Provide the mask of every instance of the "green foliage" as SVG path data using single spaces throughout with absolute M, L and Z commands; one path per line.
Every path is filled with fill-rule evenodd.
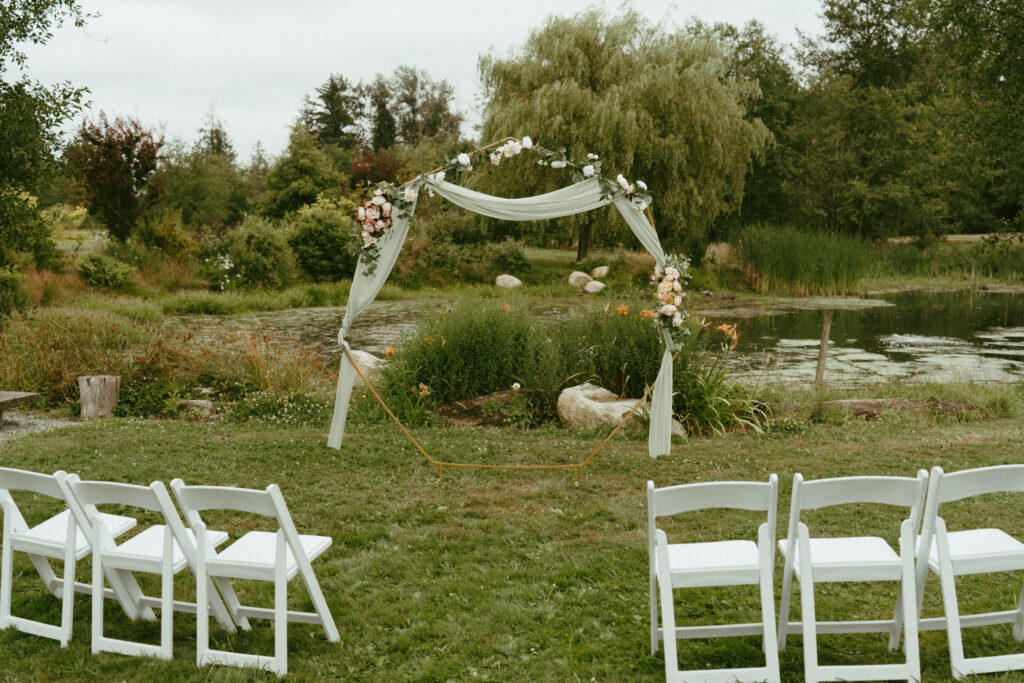
M 443 285 L 456 283 L 493 282 L 496 276 L 503 273 L 523 273 L 530 268 L 525 256 L 523 243 L 509 240 L 498 243 L 472 244 L 458 244 L 454 242 L 432 238 L 429 234 L 407 238 L 400 257 L 390 277 L 390 281 L 408 288 Z
M 322 144 L 337 146 L 346 149 L 353 149 L 358 141 L 358 135 L 355 131 L 357 119 L 362 115 L 362 106 L 357 89 L 340 74 L 331 74 L 326 82 L 316 89 L 316 97 L 312 99 L 308 97 L 300 115 L 304 125 Z
M 84 121 L 75 140 L 66 153 L 67 161 L 91 213 L 103 221 L 112 237 L 122 241 L 126 240 L 139 220 L 160 195 L 163 187 L 149 182 L 156 168 L 159 151 L 163 144 L 163 138 L 148 130 L 135 118 L 117 116 L 111 122 L 101 110 L 98 121 Z
M 214 121 L 206 132 L 206 137 L 198 141 L 190 150 L 178 141 L 172 142 L 161 158 L 159 179 L 166 189 L 162 206 L 177 212 L 184 224 L 195 228 L 206 226 L 220 228 L 237 224 L 247 208 L 249 193 L 241 170 L 235 165 L 233 152 L 220 124 Z
M 22 289 L 22 284 L 24 280 L 24 276 L 16 270 L 9 266 L 1 266 L 0 271 L 0 319 L 28 305 L 28 299 Z
M 129 285 L 132 272 L 136 271 L 134 267 L 108 256 L 94 253 L 87 256 L 79 263 L 77 269 L 87 283 L 93 286 L 114 289 L 123 289 Z
M 321 199 L 315 204 L 300 210 L 290 224 L 291 235 L 288 242 L 302 271 L 314 281 L 333 281 L 353 276 L 359 256 L 359 243 L 353 236 L 353 225 L 356 203 L 345 199 L 334 202 Z
M 769 135 L 762 122 L 747 118 L 747 105 L 757 97 L 756 85 L 728 77 L 726 59 L 717 42 L 666 31 L 631 10 L 610 18 L 597 9 L 571 17 L 552 17 L 529 37 L 519 53 L 509 58 L 482 57 L 480 67 L 486 97 L 483 140 L 530 134 L 551 150 L 564 146 L 571 158 L 584 158 L 588 152 L 599 154 L 606 174 L 645 180 L 652 190 L 655 222 L 667 247 L 702 256 L 708 229 L 717 216 L 739 206 L 743 196 L 743 178 L 752 161 L 763 152 Z M 482 189 L 522 196 L 550 190 L 566 182 L 561 174 L 534 169 L 510 175 L 505 168 L 473 175 Z M 580 258 L 585 257 L 584 238 L 592 217 L 560 221 L 565 227 L 580 230 Z
M 265 391 L 249 393 L 229 406 L 227 413 L 228 419 L 238 422 L 256 422 L 281 425 L 312 426 L 320 426 L 330 421 L 333 411 L 333 403 L 329 398 L 308 396 L 301 394 L 291 395 Z
M 260 212 L 266 216 L 279 218 L 290 212 L 316 202 L 319 194 L 337 190 L 340 177 L 327 155 L 318 146 L 315 137 L 301 125 L 297 124 L 292 131 L 286 151 L 273 165 L 266 177 L 266 190 L 259 200 Z
M 27 59 L 24 44 L 43 45 L 52 35 L 52 31 L 69 21 L 80 27 L 86 18 L 77 2 L 62 0 L 42 0 L 29 3 L 5 3 L 0 14 L 0 267 L 11 264 L 14 250 L 31 252 L 37 267 L 49 265 L 56 253 L 37 214 L 34 200 L 25 194 L 44 175 L 51 163 L 53 150 L 59 145 L 59 126 L 80 110 L 85 91 L 66 82 L 47 87 L 24 76 Z
M 285 287 L 292 283 L 295 277 L 295 259 L 284 233 L 280 226 L 269 220 L 250 215 L 245 218 L 240 226 L 226 238 L 226 249 L 231 265 L 232 284 L 250 287 L 277 289 Z
M 200 248 L 198 243 L 189 232 L 185 229 L 180 211 L 174 210 L 164 210 L 155 215 L 144 220 L 133 230 L 133 237 L 144 246 L 161 252 L 173 258 L 182 258 L 194 256 L 199 252 Z
M 737 248 L 742 262 L 748 271 L 748 277 L 755 290 L 761 292 L 771 291 L 807 295 L 838 294 L 852 293 L 865 273 L 870 261 L 870 250 L 861 240 L 852 237 L 799 230 L 790 226 L 750 225 L 739 232 Z

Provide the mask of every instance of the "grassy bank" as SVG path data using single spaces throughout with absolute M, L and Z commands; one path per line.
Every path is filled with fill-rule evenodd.
M 914 414 L 892 414 L 876 422 L 850 421 L 841 428 L 806 423 L 801 431 L 762 436 L 736 434 L 678 445 L 671 456 L 651 461 L 641 440 L 615 440 L 581 473 L 578 487 L 568 473 L 451 471 L 441 481 L 392 426 L 354 426 L 342 452 L 326 450 L 324 428 L 110 420 L 7 441 L 0 449 L 0 464 L 44 471 L 62 468 L 84 476 L 142 483 L 181 476 L 188 482 L 256 487 L 279 482 L 300 530 L 333 536 L 334 546 L 314 564 L 343 640 L 332 645 L 313 626 L 290 626 L 290 670 L 297 680 L 663 680 L 663 661 L 648 654 L 645 484 L 727 479 L 765 480 L 770 471 L 780 475 L 779 525 L 784 528 L 792 475 L 799 470 L 808 478 L 871 473 L 911 475 L 919 468 L 940 465 L 948 471 L 1023 460 L 1024 429 L 1017 418 L 964 423 Z M 89 653 L 89 598 L 76 598 L 74 634 L 70 647 L 10 630 L 0 633 L 0 663 L 6 680 L 262 680 L 250 671 L 195 669 L 195 619 L 176 614 L 174 659 L 169 662 Z M 561 463 L 579 459 L 600 440 L 559 430 L 435 429 L 413 431 L 429 451 L 455 459 L 491 463 Z M 677 619 L 757 619 L 755 590 L 740 588 L 677 592 Z M 894 590 L 861 585 L 835 586 L 819 603 L 820 618 L 856 613 L 861 619 L 890 617 Z M 681 643 L 680 666 L 754 665 L 760 657 L 756 638 Z M 1024 508 L 1000 496 L 943 511 L 949 525 L 997 523 L 1011 531 L 1024 525 Z M 885 638 L 877 635 L 823 637 L 819 652 L 822 663 L 837 664 L 888 658 Z M 1020 591 L 1017 577 L 996 575 L 962 583 L 961 599 L 966 609 L 1007 609 Z M 15 563 L 14 613 L 56 619 L 60 611 L 21 555 Z M 759 518 L 742 515 L 703 516 L 699 525 L 677 527 L 675 539 L 754 534 Z M 921 636 L 923 680 L 951 681 L 944 632 L 930 632 Z M 968 629 L 968 654 L 1019 652 L 1008 627 Z M 270 653 L 273 633 L 268 623 L 256 623 L 253 631 L 229 638 L 213 627 L 214 646 Z M 895 540 L 896 520 L 855 511 L 828 524 Z M 130 624 L 111 603 L 107 613 L 111 635 L 157 638 L 157 624 Z M 801 638 L 794 636 L 781 658 L 783 680 L 802 679 Z M 272 604 L 271 586 L 243 584 L 244 599 Z M 925 615 L 942 613 L 936 580 L 929 581 Z M 299 583 L 292 583 L 291 606 L 310 607 Z M 187 573 L 178 579 L 178 598 L 191 593 Z M 28 504 L 29 521 L 38 521 L 41 509 Z M 89 576 L 87 560 L 79 566 L 80 576 Z M 995 680 L 1024 680 L 1013 673 Z

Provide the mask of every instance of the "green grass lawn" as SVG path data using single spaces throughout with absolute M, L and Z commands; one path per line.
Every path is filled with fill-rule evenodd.
M 582 471 L 577 485 L 569 472 L 446 471 L 442 480 L 391 425 L 353 425 L 343 451 L 326 450 L 324 429 L 208 423 L 109 420 L 0 442 L 0 464 L 45 472 L 62 468 L 84 477 L 141 483 L 181 476 L 186 482 L 260 488 L 280 484 L 300 532 L 330 535 L 335 543 L 314 565 L 343 639 L 329 644 L 319 628 L 293 624 L 289 629 L 290 676 L 298 680 L 329 679 L 367 680 L 624 681 L 664 679 L 662 656 L 649 656 L 645 482 L 652 478 L 657 485 L 725 479 L 765 480 L 771 471 L 780 475 L 779 527 L 784 534 L 792 475 L 800 470 L 808 478 L 863 474 L 911 475 L 937 464 L 948 471 L 1024 460 L 1024 427 L 1018 417 L 961 423 L 910 415 L 889 415 L 880 421 L 804 427 L 771 436 L 737 434 L 676 444 L 672 456 L 651 460 L 641 439 L 616 439 Z M 174 659 L 169 662 L 89 653 L 89 598 L 77 597 L 71 646 L 8 630 L 0 634 L 0 680 L 252 680 L 272 677 L 245 670 L 195 668 L 195 617 L 176 613 Z M 421 429 L 414 434 L 440 458 L 486 463 L 578 462 L 602 437 L 551 429 L 529 432 L 510 429 Z M 677 621 L 758 620 L 756 588 L 677 591 Z M 822 587 L 818 618 L 890 617 L 895 589 L 854 584 Z M 759 640 L 738 639 L 680 642 L 680 666 L 687 668 L 760 663 Z M 958 524 L 997 525 L 1020 537 L 1024 506 L 999 496 L 943 511 L 952 531 Z M 757 514 L 700 514 L 683 518 L 668 530 L 674 541 L 756 534 Z M 16 559 L 13 613 L 56 622 L 60 609 L 22 555 Z M 890 658 L 883 634 L 822 637 L 819 658 L 828 665 Z M 968 608 L 1009 609 L 1020 592 L 1020 576 L 998 575 L 961 583 L 961 604 Z M 808 519 L 812 530 L 883 534 L 895 545 L 896 516 L 855 509 L 848 514 Z M 951 681 L 944 631 L 921 636 L 923 681 Z M 1007 626 L 966 630 L 967 655 L 1020 651 Z M 213 647 L 271 653 L 273 636 L 269 623 L 254 622 L 254 631 L 230 637 L 212 625 Z M 108 634 L 157 640 L 157 623 L 133 624 L 108 600 Z M 784 681 L 802 680 L 801 637 L 793 636 L 781 659 Z M 272 585 L 240 583 L 242 600 L 272 606 Z M 937 580 L 929 580 L 925 615 L 941 613 Z M 290 584 L 292 608 L 311 608 L 300 581 Z M 188 597 L 193 589 L 187 571 L 177 577 L 177 598 Z M 229 516 L 207 520 L 235 532 L 248 528 Z M 32 524 L 45 513 L 38 501 L 22 505 Z M 88 560 L 79 564 L 79 580 L 89 577 Z M 1016 673 L 984 680 L 1024 680 Z

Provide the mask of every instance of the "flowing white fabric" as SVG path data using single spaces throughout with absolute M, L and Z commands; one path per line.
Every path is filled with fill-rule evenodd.
M 595 176 L 561 189 L 538 196 L 512 199 L 491 196 L 456 185 L 426 177 L 417 180 L 413 186 L 417 193 L 423 185 L 462 208 L 498 219 L 517 221 L 545 220 L 582 213 L 613 203 L 646 250 L 654 257 L 658 265 L 665 267 L 665 257 L 656 232 L 642 211 L 636 210 L 624 196 L 604 197 L 599 179 Z M 391 273 L 407 234 L 410 220 L 415 210 L 415 200 L 405 213 L 393 218 L 390 234 L 381 243 L 375 272 L 368 277 L 362 258 L 357 266 L 338 342 L 343 349 L 349 349 L 345 337 L 355 317 L 370 305 Z M 666 346 L 660 370 L 651 394 L 651 408 L 649 438 L 649 453 L 651 457 L 669 454 L 671 433 L 672 355 L 675 347 L 667 330 L 663 333 Z M 354 382 L 354 367 L 343 354 L 340 368 L 335 407 L 328 442 L 329 448 L 341 448 L 349 403 Z

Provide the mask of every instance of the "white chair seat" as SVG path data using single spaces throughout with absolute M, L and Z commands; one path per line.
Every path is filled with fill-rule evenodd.
M 987 528 L 949 532 L 947 536 L 949 544 L 952 567 L 955 575 L 1019 570 L 1024 568 L 1024 544 L 1000 529 Z M 929 567 L 934 573 L 939 574 L 939 565 L 937 544 L 932 542 L 929 555 Z
M 33 527 L 28 531 L 16 536 L 29 539 L 35 543 L 52 547 L 58 554 L 52 557 L 63 557 L 63 550 L 66 542 L 68 522 L 71 514 L 70 510 L 65 510 Z M 135 526 L 138 522 L 134 518 L 104 513 L 100 513 L 101 521 L 112 537 L 116 538 Z M 75 553 L 76 559 L 81 559 L 90 552 L 90 544 L 80 525 L 76 530 L 76 538 Z
M 810 538 L 811 562 L 815 582 L 899 580 L 901 575 L 901 561 L 899 556 L 884 539 L 877 537 L 845 537 L 841 538 Z M 798 579 L 800 576 L 799 551 L 796 545 L 794 555 L 794 573 Z M 786 557 L 788 538 L 778 541 L 782 555 Z
M 130 564 L 137 562 L 147 563 L 158 570 L 163 556 L 164 532 L 166 525 L 155 525 L 149 527 L 116 547 L 104 551 L 104 561 L 111 566 L 119 566 L 123 563 Z M 187 559 L 177 541 L 173 539 L 172 569 L 176 573 L 187 565 Z M 215 548 L 221 546 L 228 538 L 227 532 L 211 530 L 207 532 Z M 190 528 L 185 530 L 194 547 L 195 541 L 194 533 Z
M 756 543 L 745 540 L 726 541 L 684 544 L 669 544 L 668 549 L 669 563 L 674 587 L 700 586 L 750 585 L 759 583 L 759 555 Z
M 250 531 L 235 542 L 216 555 L 215 559 L 220 562 L 232 563 L 272 570 L 275 564 L 277 533 L 262 531 Z M 311 535 L 298 535 L 299 540 L 308 559 L 312 561 L 330 547 L 332 541 L 331 537 Z M 286 547 L 286 577 L 290 579 L 297 573 L 298 567 L 290 547 Z

